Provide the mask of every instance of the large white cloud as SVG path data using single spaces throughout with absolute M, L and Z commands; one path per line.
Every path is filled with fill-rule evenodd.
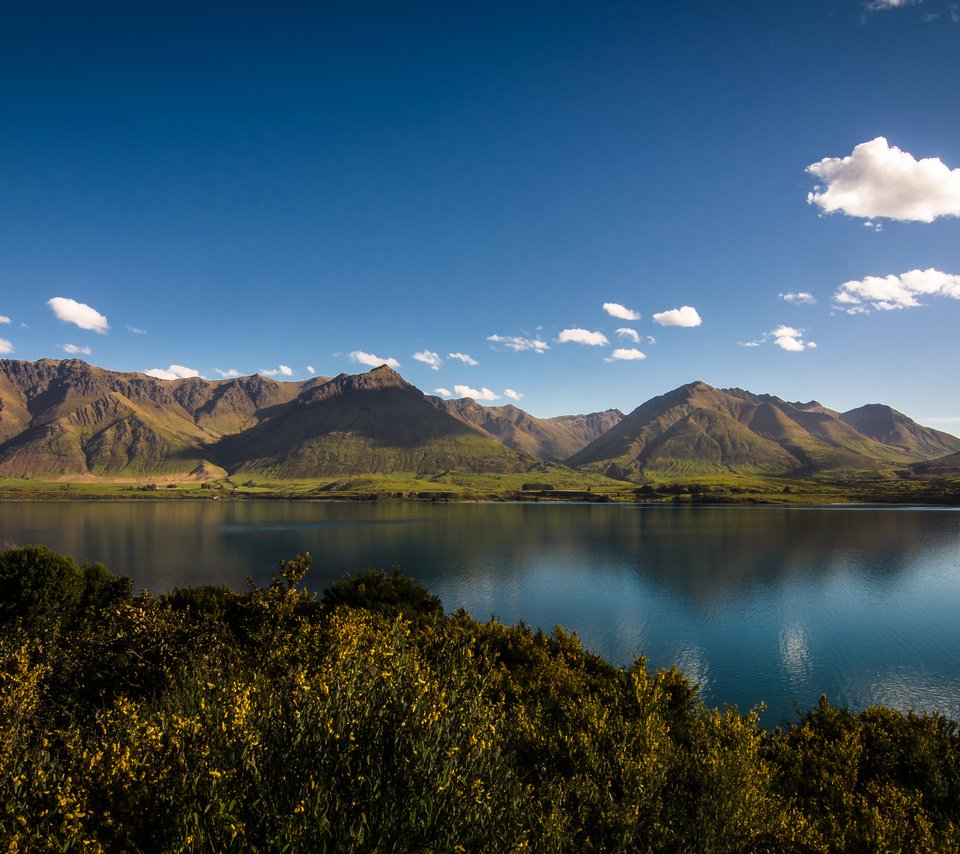
M 57 318 L 64 322 L 72 323 L 83 329 L 95 331 L 100 334 L 105 334 L 110 327 L 106 317 L 88 305 L 69 298 L 55 297 L 48 300 L 48 304 Z
M 610 343 L 604 334 L 600 332 L 591 331 L 580 328 L 569 328 L 561 331 L 557 339 L 558 343 L 576 343 L 591 346 L 603 346 Z
M 536 338 L 532 339 L 518 336 L 502 336 L 494 333 L 493 335 L 487 336 L 487 340 L 496 343 L 501 344 L 508 349 L 516 352 L 520 352 L 528 350 L 533 350 L 537 353 L 542 353 L 550 348 L 546 342 Z
M 960 299 L 960 275 L 947 274 L 932 268 L 924 270 L 913 270 L 897 275 L 889 275 L 884 277 L 868 276 L 863 280 L 846 282 L 839 287 L 833 298 L 835 307 L 849 314 L 867 313 L 870 309 L 881 310 L 894 310 L 917 307 L 923 305 L 918 298 L 924 296 Z
M 609 362 L 621 360 L 626 361 L 637 361 L 647 359 L 646 355 L 641 351 L 635 348 L 617 348 L 610 354 L 612 355 L 605 360 Z
M 631 328 L 623 327 L 616 330 L 616 334 L 621 337 L 629 340 L 635 343 L 640 343 L 640 336 L 638 332 Z
M 683 306 L 679 308 L 656 313 L 652 317 L 653 321 L 662 326 L 695 327 L 701 325 L 702 320 L 696 309 L 690 306 Z
M 508 398 L 517 401 L 523 400 L 524 395 L 510 388 L 504 389 L 503 395 Z
M 456 352 L 457 353 L 449 353 L 447 358 L 458 360 L 467 365 L 474 366 L 479 365 L 479 362 L 468 354 Z
M 0 337 L 0 354 L 6 355 L 14 353 L 15 349 L 13 345 L 9 340 Z
M 638 321 L 642 316 L 637 312 L 617 303 L 603 303 L 603 309 L 610 315 L 619 319 L 631 321 Z
M 412 358 L 429 366 L 434 370 L 439 370 L 442 364 L 442 360 L 437 353 L 427 350 L 423 350 L 413 354 Z
M 478 400 L 490 401 L 499 399 L 500 396 L 491 390 L 485 387 L 478 390 L 465 385 L 454 385 L 454 390 L 458 396 L 471 398 Z
M 397 360 L 391 357 L 385 358 L 369 353 L 362 351 L 353 351 L 348 354 L 351 361 L 371 367 L 377 367 L 385 365 L 393 369 L 399 368 L 400 364 Z
M 960 169 L 951 169 L 938 158 L 924 158 L 918 161 L 910 154 L 888 144 L 884 136 L 856 145 L 851 155 L 841 158 L 825 158 L 807 167 L 807 171 L 823 182 L 808 194 L 808 203 L 815 204 L 828 213 L 840 211 L 850 216 L 868 219 L 887 218 L 895 220 L 929 222 L 941 216 L 960 216 Z
M 63 345 L 61 347 L 67 354 L 76 355 L 80 354 L 85 355 L 91 355 L 93 350 L 88 346 L 80 346 L 68 343 Z
M 147 375 L 155 378 L 167 380 L 173 380 L 183 378 L 199 377 L 199 371 L 180 365 L 172 364 L 166 369 L 162 369 L 156 368 L 143 372 Z

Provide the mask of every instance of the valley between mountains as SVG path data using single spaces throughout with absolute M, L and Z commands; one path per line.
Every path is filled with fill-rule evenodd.
M 6 496 L 56 489 L 86 494 L 163 489 L 178 494 L 203 489 L 219 493 L 309 495 L 320 497 L 561 498 L 619 499 L 652 498 L 761 499 L 956 500 L 960 490 L 960 438 L 921 425 L 886 405 L 868 404 L 847 412 L 836 412 L 816 402 L 798 403 L 735 388 L 722 390 L 697 381 L 648 400 L 626 415 L 618 410 L 541 419 L 513 406 L 481 406 L 469 399 L 446 400 L 426 395 L 385 365 L 360 374 L 282 383 L 260 375 L 212 381 L 200 378 L 159 380 L 140 373 L 108 371 L 76 359 L 0 360 L 0 493 Z

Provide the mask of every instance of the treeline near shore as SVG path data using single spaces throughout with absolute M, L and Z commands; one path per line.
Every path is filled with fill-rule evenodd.
M 651 672 L 641 658 L 628 668 L 613 667 L 558 627 L 552 635 L 444 612 L 440 601 L 401 573 L 365 572 L 315 594 L 303 588 L 310 556 L 279 562 L 272 584 L 241 593 L 206 586 L 133 597 L 129 579 L 34 546 L 0 552 L 0 841 L 6 851 L 523 851 L 960 851 L 960 734 L 951 720 L 875 707 L 855 714 L 822 701 L 796 721 L 766 732 L 754 712 L 708 709 L 691 683 L 676 669 Z

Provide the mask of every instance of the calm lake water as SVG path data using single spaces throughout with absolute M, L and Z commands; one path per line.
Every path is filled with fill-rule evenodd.
M 397 564 L 442 598 L 449 612 L 462 606 L 476 618 L 576 630 L 589 648 L 622 665 L 641 653 L 656 667 L 678 664 L 697 683 L 710 705 L 736 704 L 743 710 L 766 701 L 765 723 L 794 718 L 794 708 L 809 709 L 824 691 L 835 702 L 861 709 L 873 703 L 960 715 L 960 508 L 845 507 L 815 508 L 536 504 L 355 504 L 300 502 L 0 502 L 0 545 L 40 543 L 84 561 L 100 561 L 155 593 L 190 584 L 223 584 L 244 590 L 248 575 L 265 584 L 277 560 L 310 550 L 315 561 L 307 582 L 318 590 L 345 573 Z

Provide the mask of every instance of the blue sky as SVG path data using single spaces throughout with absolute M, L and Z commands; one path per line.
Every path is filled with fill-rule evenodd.
M 202 374 L 273 372 L 281 380 L 365 370 L 372 357 L 395 360 L 402 375 L 425 391 L 478 392 L 544 416 L 635 405 L 694 379 L 846 409 L 870 402 L 886 402 L 929 425 L 960 432 L 960 98 L 960 6 L 957 2 L 651 3 L 349 3 L 5 2 L 0 9 L 0 349 L 12 359 L 77 356 L 110 369 Z

